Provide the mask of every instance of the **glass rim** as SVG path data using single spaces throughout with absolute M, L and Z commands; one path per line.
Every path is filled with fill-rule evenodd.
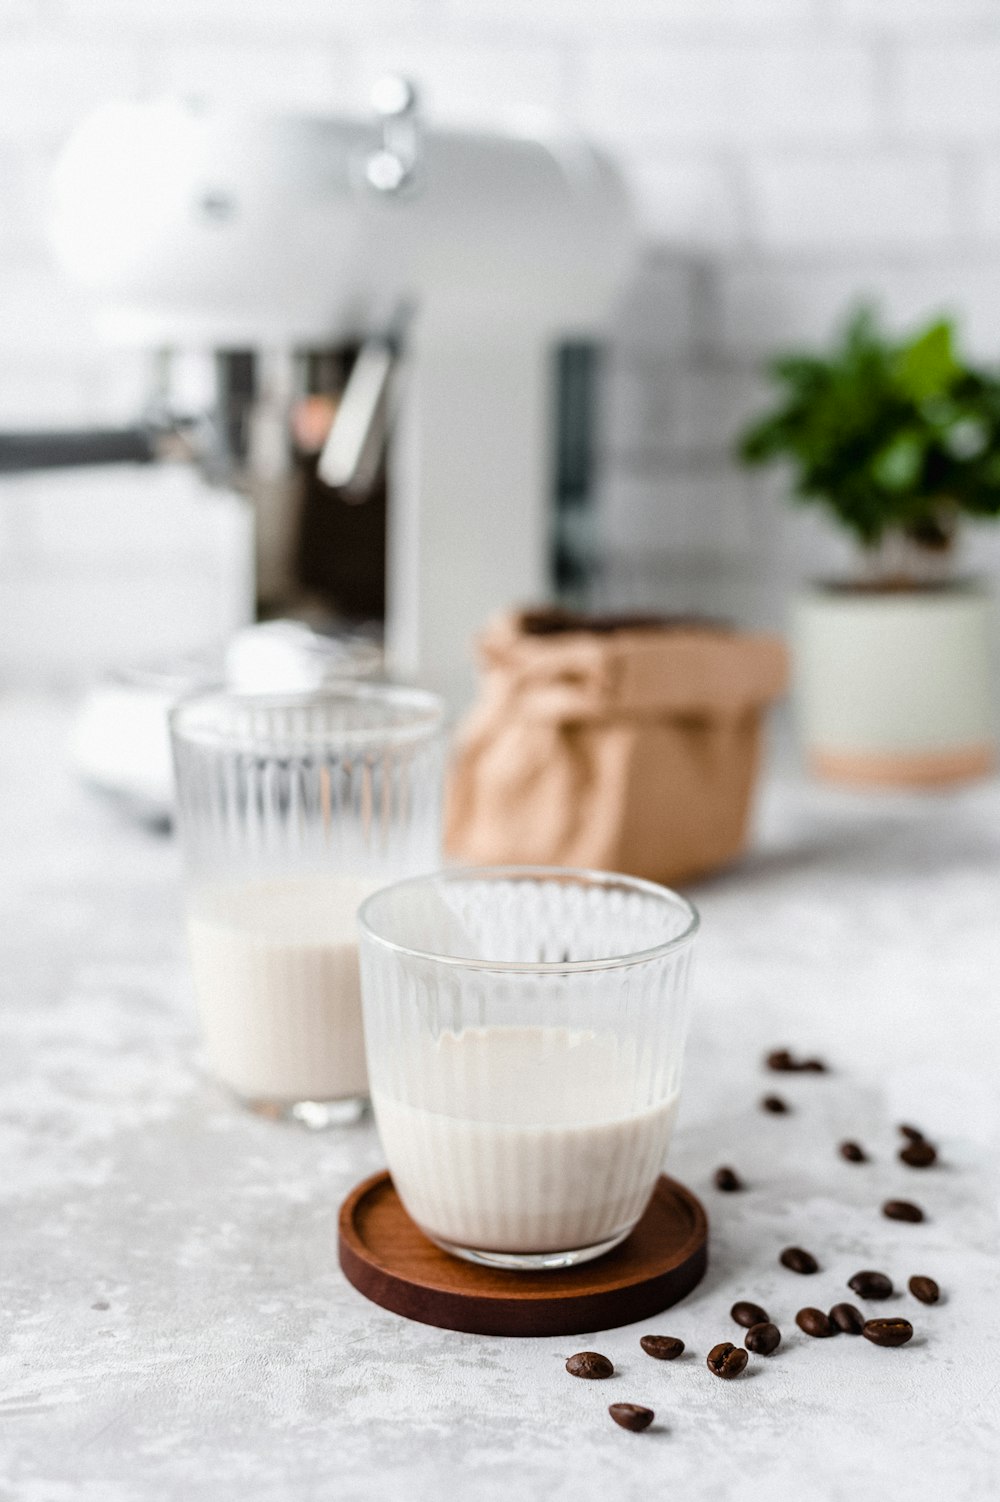
M 400 724 L 374 725 L 339 729 L 335 731 L 297 728 L 293 734 L 283 733 L 274 737 L 273 745 L 311 749 L 329 743 L 354 747 L 373 743 L 400 745 L 433 737 L 443 730 L 446 713 L 444 699 L 428 689 L 347 678 L 329 680 L 319 687 L 286 692 L 246 693 L 225 686 L 196 691 L 182 698 L 169 710 L 168 719 L 171 736 L 184 744 L 235 751 L 246 746 L 247 731 L 222 724 L 197 723 L 197 715 L 209 715 L 214 710 L 294 710 L 345 702 L 386 704 L 413 711 L 413 719 Z M 273 743 L 262 737 L 263 748 Z
M 510 974 L 561 974 L 613 970 L 653 961 L 689 946 L 700 929 L 700 916 L 694 904 L 673 889 L 643 878 L 593 868 L 521 865 L 450 867 L 393 882 L 371 894 L 358 909 L 357 920 L 362 937 L 397 955 L 444 966 Z M 404 890 L 462 881 L 489 880 L 550 880 L 559 877 L 581 885 L 614 886 L 655 897 L 686 915 L 687 923 L 681 933 L 654 946 L 620 955 L 592 959 L 530 962 L 447 955 L 404 944 L 380 934 L 373 926 L 369 910 L 381 899 Z

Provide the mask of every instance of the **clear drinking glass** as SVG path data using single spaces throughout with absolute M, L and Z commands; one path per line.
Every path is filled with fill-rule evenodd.
M 433 694 L 385 685 L 347 682 L 307 693 L 258 697 L 218 691 L 189 699 L 172 711 L 171 725 L 179 820 L 187 873 L 187 930 L 203 1041 L 211 1071 L 247 1105 L 271 1116 L 289 1116 L 315 1127 L 357 1120 L 368 1096 L 360 1000 L 356 916 L 361 900 L 381 886 L 440 862 L 444 744 L 442 702 Z
M 473 1261 L 513 1268 L 563 1267 L 597 1257 L 627 1237 L 646 1208 L 666 1154 L 676 1113 L 688 1011 L 688 971 L 698 919 L 691 904 L 674 892 L 646 881 L 600 872 L 525 867 L 457 869 L 401 882 L 368 898 L 360 912 L 362 990 L 373 1108 L 393 1182 L 410 1217 L 442 1248 Z

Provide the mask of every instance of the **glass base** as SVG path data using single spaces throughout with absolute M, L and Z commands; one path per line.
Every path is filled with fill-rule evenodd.
M 367 1117 L 371 1105 L 366 1097 L 357 1097 L 328 1101 L 304 1100 L 291 1103 L 249 1098 L 237 1095 L 236 1098 L 243 1107 L 258 1115 L 273 1121 L 291 1122 L 313 1131 L 354 1126 Z
M 577 1249 L 532 1253 L 495 1252 L 481 1249 L 463 1247 L 449 1242 L 429 1232 L 425 1232 L 434 1243 L 449 1254 L 478 1265 L 507 1270 L 530 1272 L 570 1268 L 601 1257 L 625 1240 L 634 1228 L 630 1227 L 601 1242 Z

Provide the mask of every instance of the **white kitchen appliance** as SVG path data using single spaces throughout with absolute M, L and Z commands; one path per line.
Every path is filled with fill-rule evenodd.
M 86 291 L 106 335 L 156 352 L 158 418 L 166 431 L 180 419 L 188 440 L 228 480 L 240 464 L 257 507 L 258 565 L 266 593 L 287 573 L 289 410 L 306 396 L 325 352 L 353 342 L 360 347 L 318 460 L 319 479 L 347 498 L 376 471 L 389 423 L 385 634 L 390 668 L 461 700 L 469 683 L 469 641 L 491 612 L 550 594 L 559 373 L 587 368 L 556 356 L 600 338 L 633 251 L 633 220 L 619 174 L 607 159 L 578 139 L 544 139 L 424 129 L 409 84 L 389 77 L 375 89 L 373 120 L 237 115 L 207 105 L 175 100 L 108 104 L 80 125 L 62 154 L 55 180 L 52 237 L 61 266 Z M 215 416 L 206 445 L 202 416 Z

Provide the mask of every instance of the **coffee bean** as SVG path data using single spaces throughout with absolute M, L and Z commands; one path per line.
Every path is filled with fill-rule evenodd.
M 939 1301 L 940 1295 L 939 1286 L 935 1280 L 927 1276 L 915 1275 L 909 1279 L 908 1288 L 912 1295 L 924 1304 L 933 1304 Z
M 865 1322 L 864 1317 L 856 1307 L 847 1303 L 838 1303 L 829 1310 L 829 1317 L 833 1324 L 843 1333 L 860 1336 Z
M 747 1351 L 728 1342 L 723 1342 L 712 1348 L 707 1357 L 707 1365 L 714 1374 L 725 1379 L 735 1378 L 744 1370 L 748 1361 Z
M 795 1315 L 796 1323 L 802 1331 L 813 1338 L 825 1338 L 835 1335 L 838 1327 L 832 1322 L 827 1314 L 817 1308 L 809 1306 L 802 1309 Z
M 847 1161 L 854 1163 L 860 1163 L 868 1161 L 866 1153 L 858 1143 L 849 1140 L 841 1143 L 839 1147 L 840 1155 Z
M 898 1156 L 900 1160 L 909 1166 L 916 1168 L 925 1168 L 934 1164 L 937 1158 L 937 1152 L 933 1145 L 925 1140 L 911 1141 L 908 1146 L 900 1150 Z
M 724 1166 L 717 1169 L 714 1176 L 714 1183 L 716 1188 L 724 1192 L 733 1192 L 741 1190 L 744 1185 L 732 1167 Z
M 890 1297 L 893 1292 L 893 1285 L 889 1277 L 879 1271 L 863 1270 L 855 1274 L 848 1282 L 848 1286 L 860 1297 L 871 1300 L 883 1300 Z
M 891 1200 L 884 1203 L 882 1207 L 882 1212 L 885 1217 L 894 1220 L 918 1223 L 924 1220 L 924 1212 L 919 1206 L 911 1202 L 903 1200 Z
M 912 1325 L 905 1319 L 897 1317 L 895 1318 L 882 1318 L 869 1320 L 863 1325 L 862 1334 L 876 1345 L 890 1347 L 899 1346 L 909 1341 L 914 1333 Z
M 645 1353 L 657 1360 L 673 1360 L 682 1354 L 685 1348 L 684 1342 L 677 1338 L 654 1335 L 645 1335 L 640 1338 L 640 1346 Z
M 762 1109 L 772 1114 L 785 1114 L 789 1113 L 790 1109 L 788 1105 L 781 1097 L 774 1095 L 770 1095 L 763 1098 L 761 1102 Z
M 588 1379 L 603 1379 L 612 1376 L 614 1369 L 613 1363 L 604 1355 L 589 1350 L 572 1355 L 565 1363 L 567 1372 L 577 1377 Z
M 913 1142 L 919 1142 L 924 1140 L 924 1135 L 919 1129 L 907 1124 L 900 1124 L 898 1130 L 901 1135 Z
M 756 1324 L 769 1322 L 769 1315 L 760 1305 L 747 1301 L 739 1301 L 732 1306 L 730 1312 L 731 1318 L 738 1324 L 745 1328 L 749 1328 Z
M 815 1258 L 809 1252 L 797 1247 L 788 1247 L 781 1252 L 779 1260 L 783 1266 L 799 1274 L 808 1275 L 818 1272 L 819 1265 Z
M 629 1403 L 615 1403 L 610 1405 L 608 1411 L 614 1422 L 623 1428 L 635 1432 L 640 1432 L 646 1429 L 652 1422 L 655 1416 L 654 1411 L 646 1407 Z
M 768 1054 L 765 1061 L 768 1068 L 776 1072 L 827 1072 L 827 1066 L 822 1060 L 815 1057 L 800 1061 L 787 1049 L 777 1049 Z
M 776 1350 L 781 1340 L 781 1335 L 777 1326 L 770 1322 L 764 1322 L 752 1326 L 748 1329 L 744 1338 L 744 1344 L 747 1350 L 760 1355 L 768 1356 Z

